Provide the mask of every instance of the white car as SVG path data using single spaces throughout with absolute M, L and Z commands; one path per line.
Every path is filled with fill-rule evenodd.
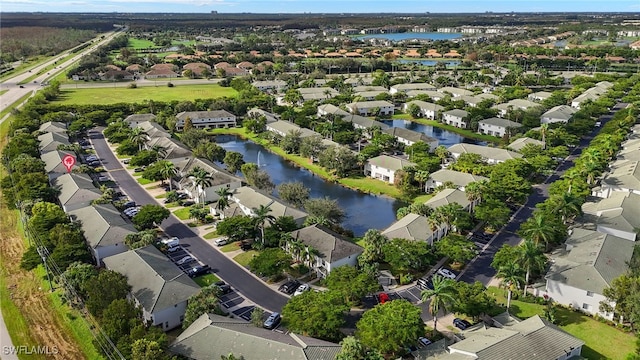
M 458 276 L 450 270 L 445 268 L 440 268 L 437 272 L 437 274 L 446 278 L 453 279 L 454 279 Z
M 293 296 L 297 296 L 302 294 L 305 292 L 310 290 L 310 288 L 308 284 L 303 284 L 299 286 L 294 293 Z
M 176 264 L 181 265 L 187 264 L 191 262 L 195 261 L 195 260 L 192 256 L 188 255 L 182 258 L 177 261 L 176 260 Z
M 97 180 L 100 182 L 106 182 L 111 181 L 111 178 L 106 176 L 100 175 L 102 176 L 98 176 Z
M 89 162 L 92 161 L 96 161 L 100 159 L 95 155 L 90 155 L 86 157 L 85 156 L 85 160 Z
M 428 339 L 424 337 L 420 337 L 419 340 L 420 343 L 424 346 L 430 345 L 432 342 Z
M 225 245 L 229 243 L 229 239 L 225 237 L 221 238 L 219 238 L 214 241 L 215 245 L 217 246 L 221 246 Z

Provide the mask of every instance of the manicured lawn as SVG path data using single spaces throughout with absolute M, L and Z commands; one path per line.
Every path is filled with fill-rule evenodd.
M 239 264 L 245 267 L 248 267 L 249 263 L 253 257 L 257 255 L 258 251 L 254 250 L 251 250 L 244 252 L 234 257 L 234 260 Z
M 167 208 L 174 208 L 179 206 L 181 205 L 177 202 L 170 202 L 172 203 L 165 204 L 163 205 Z
M 236 251 L 240 249 L 240 242 L 234 242 L 230 243 L 219 248 L 223 252 L 231 252 Z
M 153 182 L 153 181 L 140 177 L 139 176 L 136 180 L 138 181 L 140 185 L 147 185 Z
M 0 95 L 2 95 L 9 91 L 10 90 L 0 90 Z
M 193 279 L 198 285 L 202 287 L 206 287 L 216 283 L 217 282 L 221 280 L 215 275 L 210 273 L 195 278 Z
M 557 312 L 557 317 L 560 323 L 560 327 L 564 330 L 585 342 L 585 346 L 583 347 L 582 356 L 590 360 L 609 359 L 622 359 L 628 354 L 635 350 L 635 337 L 583 314 L 563 308 L 559 308 Z M 510 310 L 512 314 L 520 318 L 525 319 L 537 314 L 541 316 L 544 312 L 544 306 L 542 305 L 527 303 L 513 299 Z M 491 286 L 488 290 L 490 294 L 496 298 L 500 304 L 506 304 L 505 291 Z
M 154 42 L 149 40 L 143 39 L 133 38 L 129 38 L 129 41 L 128 46 L 133 48 L 136 50 L 142 49 L 153 48 L 157 47 Z
M 139 103 L 150 100 L 162 102 L 177 101 L 183 101 L 199 99 L 227 97 L 233 97 L 237 96 L 237 92 L 231 87 L 222 87 L 216 84 L 197 85 L 183 85 L 171 87 L 164 86 L 152 87 L 143 87 L 132 89 L 123 87 L 111 88 L 94 88 L 66 89 L 61 91 L 61 95 L 59 100 L 54 102 L 69 105 L 84 105 L 93 104 L 98 105 L 122 103 Z
M 413 199 L 413 203 L 419 203 L 421 204 L 433 197 L 433 194 L 422 194 L 424 195 L 417 196 L 417 197 Z
M 164 193 L 162 194 L 157 195 L 153 198 L 159 199 L 164 198 L 166 197 L 166 193 Z
M 385 195 L 396 198 L 400 198 L 401 194 L 398 188 L 388 183 L 362 175 L 358 177 L 353 177 L 343 178 L 339 180 L 340 183 L 348 187 L 356 189 L 365 192 L 380 195 L 380 194 Z
M 188 220 L 189 218 L 189 207 L 184 207 L 182 208 L 177 210 L 172 213 L 181 220 Z
M 211 231 L 213 232 L 210 232 L 204 235 L 203 238 L 208 239 L 212 239 L 218 237 L 218 235 L 216 231 Z

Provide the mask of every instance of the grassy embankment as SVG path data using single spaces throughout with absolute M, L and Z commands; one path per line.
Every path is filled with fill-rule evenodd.
M 449 125 L 438 122 L 438 121 L 420 118 L 414 118 L 409 114 L 396 114 L 398 115 L 393 115 L 392 119 L 397 119 L 410 121 L 425 125 L 431 126 L 443 129 L 448 131 L 453 132 L 468 138 L 474 139 L 491 143 L 498 143 L 502 140 L 494 136 L 476 133 L 471 130 L 458 128 L 454 126 Z
M 583 357 L 590 360 L 611 359 L 622 359 L 635 348 L 635 338 L 632 334 L 625 333 L 607 324 L 601 322 L 593 318 L 565 308 L 559 308 L 556 313 L 556 317 L 559 321 L 559 327 L 585 342 L 582 352 Z M 537 314 L 543 316 L 545 305 L 529 303 L 517 300 L 512 300 L 510 309 L 510 313 L 522 319 L 525 319 Z M 487 290 L 489 294 L 496 299 L 499 304 L 506 305 L 506 295 L 504 290 L 495 287 L 491 287 Z

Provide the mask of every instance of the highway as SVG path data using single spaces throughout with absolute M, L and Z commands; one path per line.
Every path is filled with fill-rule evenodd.
M 270 311 L 280 311 L 287 302 L 288 298 L 270 288 L 243 268 L 238 264 L 221 253 L 197 235 L 185 224 L 172 214 L 160 226 L 168 235 L 180 238 L 180 244 L 187 249 L 205 264 L 209 265 L 216 275 L 231 285 L 242 295 L 259 306 Z M 95 128 L 91 138 L 95 150 L 105 168 L 123 192 L 139 205 L 157 204 L 156 200 L 126 171 L 109 148 L 107 143 L 101 132 L 105 128 Z

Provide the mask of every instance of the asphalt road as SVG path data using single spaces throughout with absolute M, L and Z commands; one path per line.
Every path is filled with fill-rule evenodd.
M 209 265 L 216 275 L 231 285 L 240 293 L 248 299 L 266 310 L 279 312 L 287 302 L 288 298 L 270 288 L 247 272 L 239 265 L 212 247 L 197 235 L 172 214 L 160 226 L 168 235 L 178 237 L 182 246 L 186 248 L 203 263 Z M 132 200 L 141 205 L 150 204 L 157 204 L 156 200 L 146 192 L 132 176 L 121 165 L 109 148 L 101 132 L 104 128 L 95 128 L 92 137 L 92 141 L 94 148 L 105 168 L 123 192 L 127 194 Z
M 503 227 L 492 240 L 472 262 L 467 267 L 458 280 L 471 283 L 478 281 L 487 286 L 494 277 L 497 272 L 490 266 L 496 252 L 505 244 L 512 246 L 518 245 L 522 240 L 516 233 L 522 223 L 530 217 L 535 209 L 535 205 L 548 199 L 548 191 L 549 185 L 560 178 L 564 172 L 574 166 L 574 162 L 579 156 L 584 148 L 586 148 L 601 128 L 596 127 L 591 133 L 581 139 L 579 143 L 569 156 L 561 162 L 554 173 L 550 176 L 541 184 L 537 184 L 533 186 L 533 191 L 526 202 L 512 217 L 508 224 Z M 613 115 L 604 115 L 598 120 L 602 122 L 602 126 L 611 119 Z M 625 108 L 627 104 L 619 103 L 612 109 L 615 111 Z

